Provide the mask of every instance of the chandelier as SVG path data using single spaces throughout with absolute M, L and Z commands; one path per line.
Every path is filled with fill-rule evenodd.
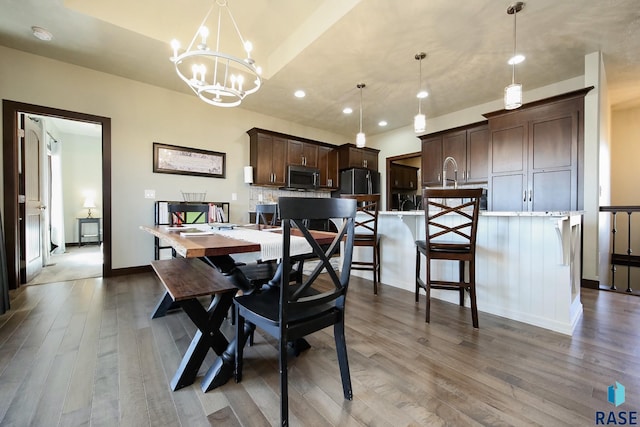
M 261 68 L 257 66 L 251 57 L 252 43 L 244 40 L 237 25 L 226 0 L 215 0 L 185 51 L 180 52 L 180 43 L 175 39 L 171 41 L 173 56 L 169 58 L 174 64 L 178 75 L 200 99 L 209 104 L 222 107 L 234 107 L 240 105 L 245 96 L 256 92 L 261 86 Z M 243 50 L 247 53 L 245 59 L 221 51 L 221 30 L 224 10 L 236 32 Z M 213 50 L 208 46 L 209 28 L 205 25 L 213 11 L 217 6 L 217 27 L 215 35 L 215 46 Z
M 356 137 L 356 145 L 358 148 L 362 148 L 365 146 L 366 142 L 366 138 L 364 132 L 363 134 L 362 125 L 362 114 L 363 116 L 362 110 L 363 112 L 362 105 L 362 89 L 366 86 L 364 83 L 360 83 L 356 85 L 358 86 L 357 87 L 360 91 L 360 117 L 359 122 L 360 126 L 359 128 L 359 132 Z
M 516 63 L 520 62 L 525 58 L 523 57 L 517 59 L 516 44 L 516 16 L 519 11 L 521 11 L 524 6 L 524 2 L 516 2 L 507 8 L 507 14 L 513 14 L 514 18 L 513 41 L 514 50 L 513 55 L 509 62 L 512 66 L 512 80 L 511 84 L 505 87 L 504 94 L 504 99 L 505 109 L 510 110 L 519 108 L 522 104 L 522 85 L 515 83 L 515 67 Z
M 414 118 L 414 131 L 417 133 L 424 132 L 426 129 L 426 117 L 421 111 L 421 105 L 422 99 L 428 96 L 428 92 L 422 89 L 422 80 L 421 67 L 422 61 L 426 56 L 426 52 L 421 52 L 415 55 L 415 60 L 419 60 L 419 90 L 417 94 L 418 102 L 418 114 Z

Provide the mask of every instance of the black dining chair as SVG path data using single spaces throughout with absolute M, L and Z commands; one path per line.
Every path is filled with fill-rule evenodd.
M 207 223 L 209 214 L 210 206 L 206 203 L 197 203 L 191 204 L 184 202 L 186 203 L 169 203 L 167 207 L 169 215 L 169 225 L 178 225 L 202 223 Z M 172 253 L 172 257 L 176 258 L 176 253 L 174 248 L 171 248 Z M 166 247 L 162 247 L 163 250 Z
M 234 300 L 236 311 L 236 338 L 239 343 L 244 342 L 244 325 L 246 321 L 278 339 L 281 404 L 281 426 L 288 426 L 288 393 L 287 342 L 296 340 L 333 325 L 337 356 L 345 399 L 352 400 L 352 393 L 345 337 L 345 305 L 352 261 L 356 207 L 355 200 L 332 198 L 279 198 L 279 208 L 283 231 L 282 235 L 283 255 L 278 270 L 279 283 L 248 295 L 237 296 Z M 309 245 L 309 249 L 318 260 L 316 267 L 300 284 L 290 284 L 291 266 L 295 259 L 291 252 L 293 234 L 301 234 Z M 341 224 L 330 245 L 320 245 L 311 233 L 304 220 L 341 220 Z M 235 378 L 237 382 L 242 381 L 243 345 L 236 345 Z M 339 253 L 342 241 L 341 263 L 332 263 L 332 258 Z M 299 229 L 292 233 L 294 226 Z
M 278 217 L 277 212 L 277 204 L 257 204 L 255 212 L 255 224 L 261 224 L 273 226 L 277 224 Z
M 424 189 L 422 201 L 425 212 L 425 228 L 426 240 L 416 240 L 416 267 L 415 302 L 419 303 L 419 289 L 424 289 L 426 293 L 426 323 L 430 322 L 430 303 L 431 289 L 441 289 L 459 291 L 459 305 L 464 307 L 465 290 L 469 292 L 473 327 L 478 329 L 478 316 L 476 299 L 475 266 L 476 240 L 480 199 L 484 190 L 479 189 Z M 458 262 L 458 280 L 433 279 L 432 260 L 445 260 Z M 426 277 L 424 281 L 420 277 L 421 270 L 420 261 L 421 255 L 426 256 Z M 465 279 L 465 264 L 468 264 L 468 280 Z

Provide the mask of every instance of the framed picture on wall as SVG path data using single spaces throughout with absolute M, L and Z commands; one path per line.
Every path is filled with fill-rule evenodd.
M 153 173 L 163 173 L 200 176 L 219 178 L 226 178 L 226 154 L 224 153 L 193 148 L 176 146 L 153 142 Z

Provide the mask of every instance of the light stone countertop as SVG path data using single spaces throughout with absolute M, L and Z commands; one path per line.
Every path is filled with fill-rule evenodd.
M 531 217 L 563 217 L 584 214 L 584 211 L 530 211 L 491 211 L 481 210 L 479 214 L 481 216 L 508 216 Z M 379 215 L 392 216 L 392 215 L 403 216 L 424 216 L 424 210 L 415 210 L 413 211 L 379 211 Z

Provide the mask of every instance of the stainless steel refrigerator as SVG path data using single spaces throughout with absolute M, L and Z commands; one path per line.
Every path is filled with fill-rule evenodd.
M 341 171 L 340 178 L 340 194 L 376 194 L 380 193 L 380 173 L 378 172 L 360 168 L 352 168 Z

